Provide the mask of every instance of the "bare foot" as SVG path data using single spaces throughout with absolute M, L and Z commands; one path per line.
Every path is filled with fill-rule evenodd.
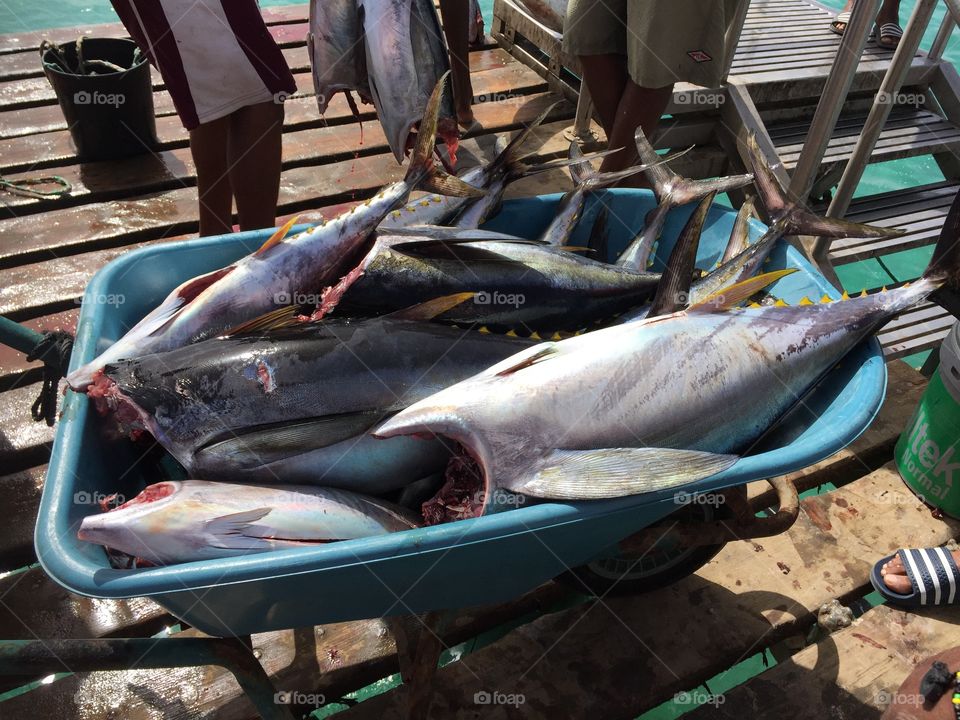
M 907 595 L 912 592 L 912 586 L 900 556 L 896 555 L 895 557 L 883 565 L 880 572 L 885 585 L 891 590 L 899 594 Z M 960 551 L 954 551 L 951 553 L 955 562 L 960 564 Z
M 832 25 L 841 36 L 845 31 L 848 23 L 834 21 Z M 848 0 L 846 4 L 843 9 L 843 12 L 852 12 L 854 0 Z

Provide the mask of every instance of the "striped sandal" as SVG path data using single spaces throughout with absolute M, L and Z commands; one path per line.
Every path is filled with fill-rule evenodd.
M 960 595 L 957 591 L 960 584 L 960 570 L 954 560 L 950 551 L 943 547 L 918 549 L 901 549 L 894 555 L 888 556 L 874 565 L 870 578 L 874 589 L 892 604 L 909 607 L 949 605 L 960 603 Z M 912 586 L 911 594 L 902 594 L 892 591 L 884 581 L 881 570 L 886 563 L 899 556 Z
M 835 16 L 830 25 L 831 32 L 842 36 L 850 22 L 851 14 L 852 13 L 844 11 L 845 12 L 840 12 Z M 845 26 L 842 28 L 838 27 L 841 25 Z
M 902 27 L 896 23 L 886 23 L 875 30 L 876 40 L 877 45 L 885 49 L 892 50 L 896 49 L 904 33 Z

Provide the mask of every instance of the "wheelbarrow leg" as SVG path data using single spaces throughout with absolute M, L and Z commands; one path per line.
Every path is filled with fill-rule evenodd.
M 407 687 L 406 699 L 408 720 L 426 720 L 432 693 L 432 685 L 436 672 L 440 656 L 445 647 L 441 635 L 455 615 L 455 611 L 436 611 L 417 616 L 413 615 L 386 619 L 395 639 L 402 680 Z

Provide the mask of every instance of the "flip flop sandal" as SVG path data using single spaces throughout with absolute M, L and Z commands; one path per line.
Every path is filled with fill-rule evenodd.
M 895 50 L 904 33 L 902 27 L 895 23 L 885 23 L 875 31 L 877 45 L 885 49 L 891 50 Z M 896 42 L 884 42 L 884 38 L 893 38 Z
M 829 26 L 831 31 L 835 34 L 842 36 L 849 25 L 851 16 L 851 13 L 845 11 L 837 14 Z M 842 23 L 845 27 L 841 29 L 837 26 Z
M 960 585 L 960 569 L 954 561 L 951 552 L 942 547 L 918 549 L 901 549 L 895 554 L 881 560 L 874 565 L 870 579 L 875 590 L 891 603 L 908 607 L 949 605 L 960 603 L 960 593 L 957 592 Z M 902 594 L 892 591 L 884 582 L 881 570 L 884 565 L 898 555 L 901 559 L 912 587 L 911 594 Z

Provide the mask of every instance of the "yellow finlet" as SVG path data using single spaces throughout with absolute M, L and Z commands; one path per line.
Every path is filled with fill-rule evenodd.
M 506 336 L 511 337 L 518 337 L 518 336 L 514 329 L 510 329 L 510 330 L 506 332 Z
M 864 298 L 868 296 L 868 294 L 865 288 L 861 291 L 859 297 Z
M 758 308 L 762 307 L 760 303 L 756 302 L 753 302 L 749 303 L 748 307 L 753 308 Z
M 851 298 L 850 297 L 846 290 L 844 290 L 841 297 L 841 300 L 848 300 Z
M 782 298 L 778 298 L 774 304 L 775 307 L 788 307 L 788 303 L 785 302 Z
M 815 304 L 806 296 L 804 296 L 797 304 L 800 306 L 807 306 Z
M 485 326 L 481 326 L 478 330 L 479 333 L 484 334 L 490 334 L 490 330 Z
M 429 200 L 424 199 L 419 202 L 420 207 L 429 207 L 430 203 Z
M 538 340 L 542 339 L 540 335 L 535 331 L 533 331 L 529 336 L 530 339 Z
M 828 304 L 832 302 L 832 300 L 829 295 L 825 294 L 821 297 L 820 302 L 822 304 Z
M 886 286 L 882 286 L 880 293 L 884 293 L 888 292 L 888 290 Z
M 554 341 L 559 341 L 563 339 L 559 331 L 555 331 L 554 335 L 550 339 Z

